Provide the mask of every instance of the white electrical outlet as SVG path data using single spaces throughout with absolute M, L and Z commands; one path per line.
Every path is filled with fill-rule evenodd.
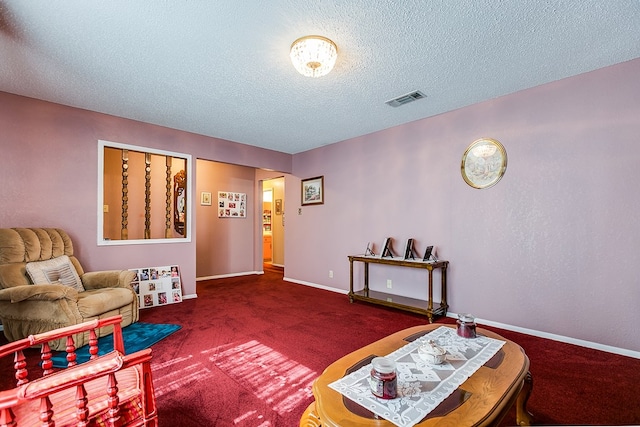
M 391 279 L 387 279 L 387 287 L 388 289 L 392 289 L 392 281 Z
M 333 270 L 329 270 L 329 278 L 333 278 Z

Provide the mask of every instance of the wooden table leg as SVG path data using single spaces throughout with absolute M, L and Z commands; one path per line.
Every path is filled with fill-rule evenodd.
M 365 261 L 364 266 L 364 295 L 368 297 L 369 295 L 369 263 Z
M 517 398 L 516 405 L 516 417 L 517 425 L 522 426 L 531 426 L 533 419 L 533 415 L 527 411 L 526 406 L 529 398 L 532 391 L 533 385 L 533 380 L 532 376 L 530 372 L 528 372 L 524 380 L 523 386 Z
M 430 267 L 430 269 L 428 269 L 428 303 L 427 314 L 429 322 L 430 323 L 434 322 L 433 321 L 433 271 Z
M 319 418 L 315 411 L 315 400 L 307 408 L 304 412 L 301 418 L 300 423 L 300 427 L 321 427 L 321 423 Z
M 350 303 L 353 303 L 354 286 L 353 281 L 353 259 L 349 258 L 350 262 L 350 286 L 349 297 Z
M 448 310 L 447 295 L 447 264 L 445 263 L 441 270 L 441 305 L 443 308 L 443 316 L 445 316 Z

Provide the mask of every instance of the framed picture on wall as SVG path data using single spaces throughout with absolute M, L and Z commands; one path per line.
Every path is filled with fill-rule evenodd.
M 277 215 L 281 215 L 282 213 L 282 199 L 276 199 L 275 202 L 275 214 Z
M 206 206 L 211 206 L 212 204 L 212 196 L 210 192 L 201 192 L 201 205 Z
M 246 193 L 242 193 L 223 191 L 218 191 L 218 218 L 246 218 L 246 206 L 247 200 Z
M 301 182 L 301 205 L 307 205 L 324 204 L 324 177 L 324 176 L 314 177 L 315 178 L 303 179 Z

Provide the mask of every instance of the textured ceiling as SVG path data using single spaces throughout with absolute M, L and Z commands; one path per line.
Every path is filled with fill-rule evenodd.
M 352 0 L 348 1 L 256 0 L 181 1 L 137 0 L 88 1 L 84 0 L 0 1 L 0 91 L 8 92 L 288 153 L 296 153 L 434 115 L 552 81 L 640 57 L 640 0 L 511 0 Z M 330 38 L 338 45 L 339 57 L 334 72 L 317 80 L 297 74 L 288 57 L 290 44 L 298 37 L 315 33 Z M 426 93 L 426 98 L 394 109 L 384 101 L 416 90 Z

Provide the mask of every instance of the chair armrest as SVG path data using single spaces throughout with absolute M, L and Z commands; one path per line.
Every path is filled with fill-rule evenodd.
M 22 399 L 35 399 L 55 393 L 63 389 L 86 383 L 86 382 L 104 375 L 118 371 L 123 365 L 123 355 L 115 350 L 94 360 L 59 371 L 53 375 L 49 375 L 34 380 L 22 386 L 18 393 L 18 397 Z
M 136 276 L 136 272 L 125 270 L 109 270 L 111 271 L 87 272 L 81 276 L 81 280 L 85 289 L 97 289 L 104 288 L 125 287 L 130 288 L 132 282 Z
M 34 380 L 20 387 L 18 393 L 18 397 L 22 399 L 33 399 L 38 398 L 55 393 L 61 390 L 79 385 L 102 376 L 145 363 L 150 363 L 151 357 L 152 349 L 146 349 L 129 355 L 124 355 L 118 351 L 112 351 L 93 360 L 58 371 L 54 374 L 45 376 Z
M 53 301 L 63 299 L 67 299 L 77 301 L 78 297 L 78 292 L 73 288 L 59 284 L 37 284 L 35 285 L 25 285 L 12 287 L 0 290 L 0 301 L 9 301 L 12 303 L 16 303 L 28 300 Z

